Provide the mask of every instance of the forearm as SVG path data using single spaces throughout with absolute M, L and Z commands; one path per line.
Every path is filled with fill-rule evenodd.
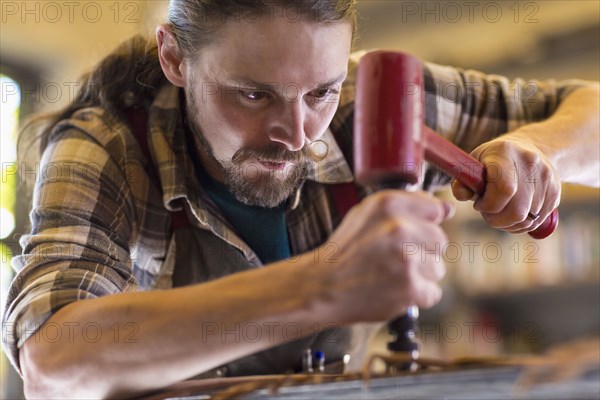
M 45 325 L 64 327 L 78 323 L 71 335 L 65 327 L 57 343 L 44 342 L 44 335 L 36 342 L 34 334 L 21 349 L 20 357 L 29 396 L 104 397 L 131 394 L 163 387 L 198 374 L 227 362 L 295 338 L 299 330 L 304 336 L 327 324 L 334 323 L 334 312 L 322 302 L 323 285 L 310 273 L 316 268 L 305 268 L 311 257 L 302 257 L 297 263 L 271 266 L 261 269 L 233 275 L 210 283 L 163 291 L 128 293 L 73 303 L 61 309 Z M 294 323 L 294 338 L 286 338 L 283 328 Z M 244 340 L 245 327 L 251 324 L 252 340 Z M 126 340 L 125 325 L 137 328 Z M 80 329 L 87 324 L 101 327 L 84 332 Z M 102 334 L 99 339 L 90 340 L 90 334 L 101 330 Z M 122 328 L 117 336 L 115 327 Z M 65 392 L 50 392 L 57 389 Z
M 600 183 L 600 177 L 598 172 L 600 167 L 600 107 L 600 92 L 597 86 L 578 89 L 565 98 L 554 114 L 549 118 L 540 122 L 524 126 L 507 135 L 519 136 L 530 140 L 544 152 L 557 172 L 562 182 L 575 183 L 599 187 Z

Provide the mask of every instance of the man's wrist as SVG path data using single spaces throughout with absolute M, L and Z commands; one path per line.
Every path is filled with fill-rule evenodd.
M 336 268 L 340 260 L 332 259 L 328 259 L 324 260 L 321 253 L 324 253 L 323 247 L 319 247 L 298 257 L 291 269 L 291 279 L 293 283 L 290 287 L 296 287 L 298 295 L 302 297 L 303 311 L 307 313 L 313 320 L 325 323 L 338 325 L 342 323 L 344 308 L 335 294 L 335 287 L 333 281 L 333 274 L 331 274 L 331 268 Z

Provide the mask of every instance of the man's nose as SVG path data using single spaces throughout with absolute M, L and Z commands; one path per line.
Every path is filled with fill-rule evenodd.
M 305 143 L 306 139 L 306 134 L 304 129 L 305 121 L 305 111 L 301 101 L 289 101 L 284 105 L 283 110 L 276 110 L 274 117 L 274 121 L 269 130 L 269 137 L 271 141 L 281 143 L 290 151 L 297 151 L 301 150 Z

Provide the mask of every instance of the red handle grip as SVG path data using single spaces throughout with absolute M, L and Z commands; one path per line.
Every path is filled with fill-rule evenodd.
M 426 145 L 425 152 L 425 159 L 432 164 L 480 196 L 484 195 L 486 184 L 486 173 L 485 166 L 480 162 L 426 126 L 423 126 L 423 132 Z M 555 209 L 541 225 L 533 231 L 528 234 L 535 239 L 542 239 L 551 235 L 557 227 L 559 218 L 558 209 Z

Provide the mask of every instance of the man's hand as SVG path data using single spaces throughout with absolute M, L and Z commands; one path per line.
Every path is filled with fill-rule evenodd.
M 490 226 L 513 233 L 524 233 L 534 230 L 543 223 L 560 202 L 561 185 L 559 175 L 552 165 L 547 155 L 530 139 L 528 134 L 516 131 L 484 144 L 475 149 L 471 155 L 486 165 L 487 181 L 484 197 L 477 198 L 472 192 L 455 180 L 452 185 L 453 194 L 461 202 L 475 198 L 474 209 L 480 212 L 484 219 Z M 534 221 L 528 218 L 529 213 L 540 216 Z M 535 129 L 535 124 L 525 129 Z
M 482 145 L 473 151 L 472 155 L 486 165 L 488 183 L 483 197 L 475 200 L 474 208 L 482 213 L 483 217 L 491 226 L 514 233 L 528 232 L 536 229 L 558 205 L 560 198 L 560 182 L 565 182 L 588 185 L 596 187 L 600 186 L 600 177 L 598 173 L 600 162 L 600 135 L 599 128 L 600 84 L 590 83 L 574 91 L 565 98 L 552 116 L 546 120 L 524 126 L 514 131 Z M 473 193 L 455 181 L 452 186 L 453 193 L 458 200 L 464 201 L 473 198 Z M 529 212 L 533 214 L 539 213 L 539 217 L 534 223 L 526 218 Z
M 451 205 L 424 193 L 410 193 L 402 191 L 385 190 L 368 197 L 352 209 L 329 240 L 337 245 L 336 262 L 323 265 L 330 291 L 332 303 L 342 305 L 342 319 L 346 322 L 384 321 L 402 314 L 407 307 L 414 304 L 425 308 L 433 306 L 441 299 L 442 292 L 438 283 L 445 274 L 445 266 L 441 254 L 448 239 L 439 225 L 454 212 Z

